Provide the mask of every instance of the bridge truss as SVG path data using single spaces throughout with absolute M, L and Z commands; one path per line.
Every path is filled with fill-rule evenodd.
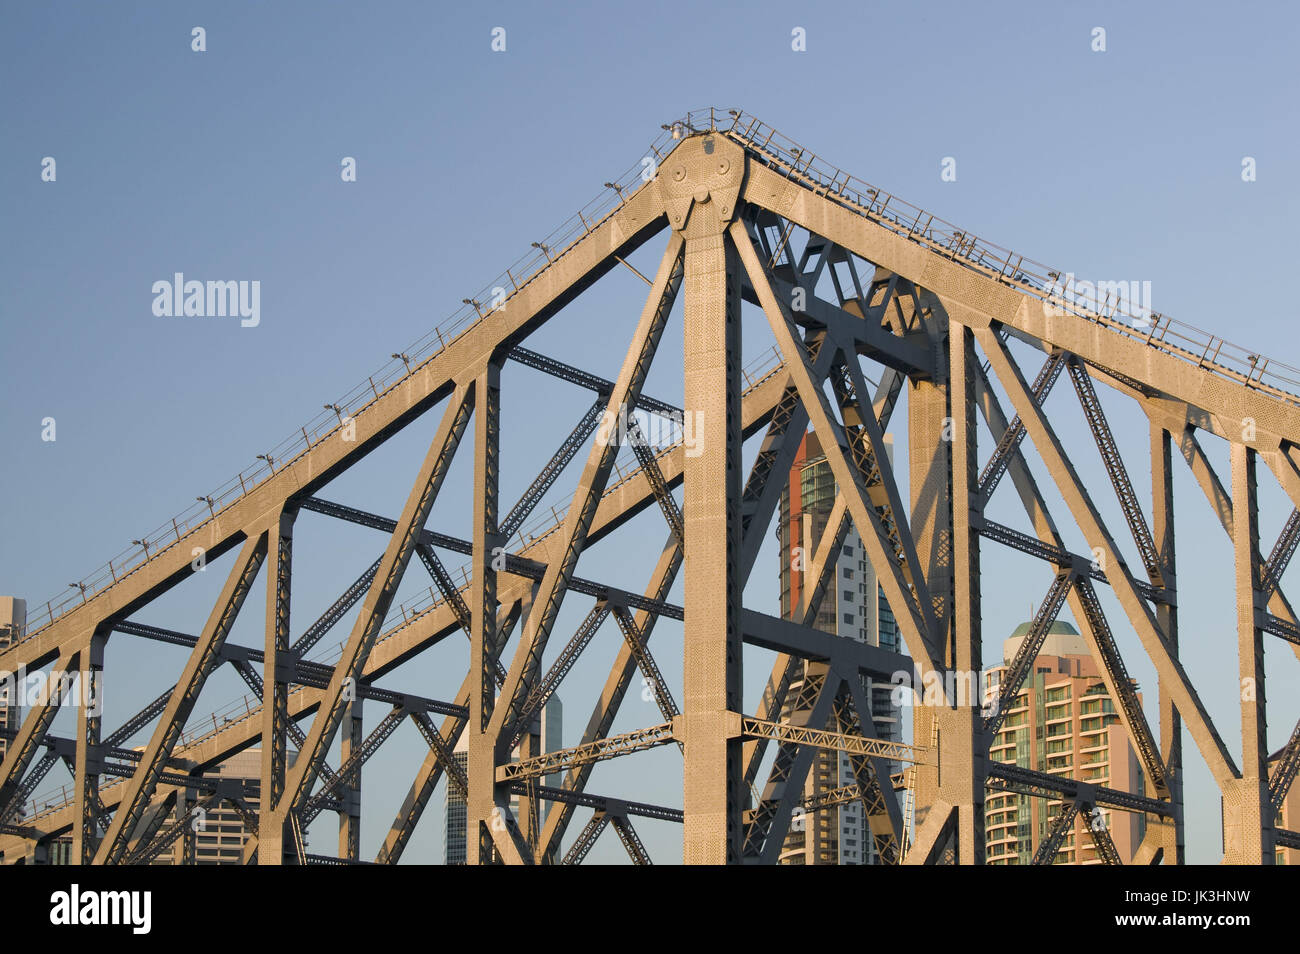
M 507 277 L 498 302 L 470 300 L 463 320 L 347 407 L 331 405 L 325 422 L 251 476 L 123 561 L 0 653 L 0 668 L 102 677 L 109 639 L 160 640 L 189 650 L 174 685 L 115 730 L 81 706 L 73 738 L 53 734 L 59 696 L 27 709 L 0 762 L 0 851 L 6 861 L 38 862 L 52 838 L 70 835 L 75 862 L 142 863 L 189 841 L 187 819 L 221 803 L 243 814 L 253 835 L 244 860 L 263 864 L 359 862 L 360 767 L 409 719 L 429 746 L 375 861 L 397 863 L 440 780 L 467 799 L 469 863 L 577 863 L 609 824 L 637 864 L 650 861 L 633 819 L 681 822 L 686 863 L 775 862 L 795 813 L 860 799 L 881 857 L 896 863 L 983 862 L 984 793 L 998 790 L 1060 800 L 1064 808 L 1035 860 L 1050 861 L 1077 814 L 1091 819 L 1099 806 L 1146 816 L 1137 862 L 1183 860 L 1182 727 L 1196 744 L 1224 799 L 1226 861 L 1265 864 L 1300 835 L 1277 827 L 1277 812 L 1300 766 L 1300 725 L 1274 757 L 1266 749 L 1264 638 L 1282 638 L 1300 656 L 1300 622 L 1278 585 L 1300 535 L 1298 508 L 1266 559 L 1260 550 L 1256 476 L 1261 461 L 1300 509 L 1300 411 L 1285 369 L 1158 315 L 1125 316 L 1116 302 L 1081 302 L 1051 273 L 841 173 L 750 116 L 706 110 L 674 124 L 652 149 L 655 174 L 612 184 L 608 203 Z M 1146 795 L 1133 795 L 989 760 L 989 745 L 1059 611 L 1071 607 L 1143 769 Z M 1224 741 L 1179 659 L 1173 484 L 1174 457 L 1183 457 L 1222 525 L 1235 568 L 1242 737 L 1239 755 Z M 914 707 L 914 745 L 880 742 L 862 680 L 912 672 L 943 684 L 982 668 L 979 568 L 985 541 L 1041 560 L 1047 593 L 990 715 L 977 698 Z M 838 489 L 828 528 L 809 557 L 793 621 L 745 608 L 741 597 L 801 439 L 809 428 L 819 436 Z M 523 347 L 529 336 L 639 247 L 664 246 L 622 366 L 602 376 Z M 509 512 L 499 497 L 501 368 L 516 360 L 591 392 L 592 406 Z M 297 639 L 290 613 L 295 519 L 303 510 L 372 528 L 388 539 L 382 555 Z M 900 628 L 905 654 L 829 635 L 812 627 L 850 525 L 858 531 Z M 400 514 L 372 514 L 323 497 L 330 482 L 430 410 L 441 418 Z M 623 641 L 577 746 L 541 752 L 536 717 L 611 615 Z M 580 556 L 650 507 L 663 512 L 665 540 L 654 574 L 640 594 L 595 580 Z M 685 762 L 681 808 L 634 802 L 587 790 L 594 764 L 674 745 Z M 131 620 L 195 571 L 193 553 L 229 558 L 226 582 L 206 621 L 187 634 Z M 470 665 L 456 698 L 442 701 L 383 688 L 384 677 L 460 632 L 469 637 Z M 1044 404 L 1069 380 L 1113 486 L 1086 487 Z M 1151 508 L 1145 509 L 1097 396 L 1099 387 L 1149 422 Z M 209 733 L 185 735 L 206 681 L 229 663 L 262 704 Z M 1158 677 L 1159 725 L 1148 724 L 1097 588 L 1109 587 Z M 460 539 L 425 526 L 455 454 L 473 458 L 472 535 Z M 684 407 L 642 392 L 662 334 L 682 300 Z M 652 448 L 632 426 L 606 427 L 638 408 L 696 424 L 698 444 Z M 584 461 L 569 510 L 527 541 L 517 532 L 572 460 Z M 856 783 L 805 806 L 804 782 L 819 748 L 848 754 Z M 781 360 L 754 377 L 741 371 L 741 308 L 762 314 Z M 609 734 L 636 673 L 648 683 L 663 719 L 633 732 Z M 656 665 L 651 640 L 662 617 L 684 621 L 684 678 L 678 683 Z M 747 646 L 778 657 L 757 713 L 744 711 L 740 679 Z M 207 771 L 252 746 L 261 747 L 260 801 Z M 1025 509 L 1032 534 L 986 519 L 986 505 L 1005 476 Z M 75 778 L 72 799 L 32 814 L 26 800 L 59 761 Z M 397 588 L 417 560 L 432 583 L 431 600 L 391 624 Z M 307 854 L 302 831 L 324 811 L 341 817 L 337 855 Z M 561 605 L 574 597 L 595 598 L 590 613 L 547 667 Z M 1096 497 L 1113 489 L 1142 565 L 1130 567 Z M 304 654 L 356 608 L 356 618 L 334 663 L 307 662 Z M 884 439 L 887 429 L 907 428 L 910 476 L 905 499 Z M 263 646 L 240 646 L 226 640 L 240 612 L 265 612 Z M 1232 471 L 1225 486 L 1202 445 L 1206 435 L 1228 444 Z M 1053 515 L 1029 465 L 1044 469 L 1069 512 Z M 469 556 L 467 579 L 454 580 L 438 551 Z M 595 811 L 566 852 L 560 847 L 579 807 Z M 1072 553 L 1057 521 L 1066 519 L 1091 552 Z M 360 718 L 365 701 L 388 709 L 367 735 Z M 1099 858 L 1119 860 L 1103 826 L 1097 826 Z M 746 473 L 741 452 L 750 438 L 762 444 Z M 624 473 L 615 460 L 627 444 L 636 464 Z M 993 443 L 976 448 L 981 418 Z M 143 749 L 122 744 L 148 729 Z M 668 601 L 680 575 L 683 604 Z M 893 418 L 906 388 L 906 420 Z M 891 779 L 891 759 L 911 766 Z

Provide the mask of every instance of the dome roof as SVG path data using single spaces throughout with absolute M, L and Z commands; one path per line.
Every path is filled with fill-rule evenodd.
M 1053 635 L 1057 634 L 1079 636 L 1078 631 L 1069 622 L 1057 620 L 1050 627 L 1048 631 L 1048 635 Z M 1032 621 L 1026 621 L 1017 626 L 1011 635 L 1011 638 L 1021 637 L 1028 634 L 1032 626 Z
M 1090 655 L 1088 644 L 1070 623 L 1058 620 L 1051 625 L 1039 650 L 1040 656 L 1051 656 Z M 1021 645 L 1032 627 L 1032 622 L 1026 622 L 1019 625 L 1010 637 L 1004 640 L 1003 647 L 1004 662 L 1009 665 L 1016 656 Z

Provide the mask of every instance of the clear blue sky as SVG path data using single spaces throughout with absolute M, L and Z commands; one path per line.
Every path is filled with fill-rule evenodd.
M 1295 128 L 1297 16 L 1277 5 L 962 3 L 758 3 L 739 10 L 697 3 L 613 4 L 225 3 L 7 4 L 0 13 L 0 355 L 3 361 L 0 591 L 42 601 L 230 477 L 441 320 L 640 157 L 663 123 L 698 105 L 741 106 L 848 170 L 1007 247 L 1091 279 L 1151 281 L 1153 308 L 1300 366 L 1291 317 L 1298 144 Z M 1184 597 L 1183 639 L 1188 666 L 1233 750 L 1239 752 L 1231 578 L 1226 539 L 1181 471 L 1180 582 Z M 537 347 L 612 377 L 645 288 L 621 270 L 535 339 Z M 589 401 L 530 374 L 512 371 L 505 398 L 506 496 L 513 500 Z M 309 515 L 300 520 L 295 632 L 378 554 L 383 538 Z M 261 281 L 261 325 L 154 318 L 150 286 L 180 270 L 193 278 Z M 402 436 L 326 496 L 396 515 L 435 422 Z M 985 548 L 986 661 L 1047 588 L 1051 574 Z M 119 636 L 110 649 L 109 724 L 157 693 L 182 663 L 179 654 Z M 598 769 L 593 788 L 676 803 L 680 757 L 670 748 Z M 413 773 L 423 743 L 408 725 L 366 772 L 367 807 L 390 817 Z M 1217 792 L 1188 742 L 1192 860 L 1218 860 Z M 613 545 L 597 566 L 610 581 L 641 589 L 664 531 L 654 512 L 640 517 L 644 544 Z M 575 742 L 619 637 L 609 626 L 595 656 L 566 683 L 566 743 Z M 199 630 L 226 566 L 142 614 L 157 624 Z M 1300 708 L 1280 687 L 1295 685 L 1296 660 L 1271 641 L 1270 745 L 1282 744 Z M 463 639 L 395 684 L 430 695 L 453 694 L 464 666 Z M 769 543 L 746 597 L 755 608 L 775 609 L 776 554 Z M 1135 460 L 1145 454 L 1145 431 L 1130 407 L 1110 402 L 1118 436 Z M 441 857 L 441 789 L 407 858 Z M 1155 676 L 1116 610 L 1113 619 L 1152 707 Z M 1263 545 L 1270 546 L 1288 510 L 1265 473 Z M 678 860 L 679 831 L 647 824 L 643 833 L 659 861 Z M 244 691 L 228 671 L 205 691 L 199 710 L 215 710 Z M 662 625 L 660 665 L 680 675 L 680 627 Z M 616 731 L 659 720 L 656 708 L 632 694 Z M 1090 452 L 1077 410 L 1061 400 L 1063 437 Z M 673 401 L 682 393 L 672 355 L 650 388 Z M 250 604 L 234 638 L 259 646 L 260 605 Z M 433 515 L 439 529 L 463 530 L 463 505 L 448 502 Z M 387 824 L 373 818 L 365 829 L 362 853 L 371 858 Z M 770 662 L 754 653 L 745 685 L 755 695 Z M 334 846 L 328 817 L 311 831 L 314 846 Z M 606 835 L 593 858 L 619 859 L 617 840 Z M 357 158 L 358 182 L 340 182 L 342 157 Z M 1084 470 L 1101 498 L 1108 488 L 1097 464 Z M 205 27 L 207 52 L 191 52 L 192 27 Z M 957 181 L 940 181 L 942 158 L 957 159 Z M 1258 181 L 1240 180 L 1244 156 L 1257 159 Z M 56 158 L 57 182 L 40 181 L 44 156 Z M 42 418 L 57 419 L 57 441 L 41 441 Z M 1090 50 L 1095 26 L 1107 30 L 1105 53 Z M 506 52 L 490 50 L 495 26 L 506 28 Z M 807 51 L 791 50 L 793 28 L 806 30 Z M 571 626 L 588 607 L 575 599 L 564 620 Z M 661 244 L 635 260 L 653 269 Z

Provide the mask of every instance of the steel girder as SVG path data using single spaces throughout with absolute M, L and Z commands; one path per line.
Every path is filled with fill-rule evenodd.
M 1011 261 L 995 262 L 966 234 L 937 232 L 930 219 L 901 220 L 875 190 L 857 191 L 748 116 L 692 127 L 645 183 L 510 292 L 506 308 L 487 314 L 375 398 L 355 420 L 355 440 L 327 435 L 201 524 L 77 607 L 0 653 L 0 668 L 99 673 L 110 632 L 162 639 L 191 650 L 177 685 L 106 736 L 94 714 L 82 713 L 73 741 L 49 735 L 58 700 L 31 709 L 0 764 L 0 801 L 8 821 L 59 759 L 72 761 L 75 799 L 0 832 L 4 857 L 25 856 L 33 843 L 70 831 L 77 857 L 106 863 L 148 858 L 185 839 L 183 818 L 222 793 L 204 773 L 244 747 L 262 745 L 261 801 L 248 857 L 263 863 L 331 861 L 305 852 L 304 825 L 325 808 L 340 810 L 340 861 L 358 859 L 360 768 L 409 714 L 430 748 L 378 860 L 396 862 L 442 774 L 469 797 L 471 860 L 554 861 L 575 807 L 598 811 L 565 857 L 577 862 L 610 822 L 637 863 L 651 858 L 627 818 L 632 804 L 584 792 L 593 764 L 676 740 L 684 747 L 684 857 L 693 863 L 776 859 L 814 749 L 852 752 L 859 796 L 881 822 L 878 844 L 907 848 L 907 861 L 983 860 L 982 803 L 985 784 L 1060 798 L 1091 822 L 1098 804 L 1148 814 L 1146 856 L 1182 860 L 1181 726 L 1189 729 L 1225 798 L 1230 860 L 1266 862 L 1295 836 L 1277 827 L 1276 813 L 1300 765 L 1300 727 L 1271 761 L 1265 737 L 1264 633 L 1278 634 L 1300 650 L 1300 626 L 1280 584 L 1300 537 L 1300 405 L 1275 389 L 1157 338 L 1117 327 L 1113 315 L 1064 314 Z M 907 671 L 944 678 L 980 667 L 979 540 L 1005 543 L 1054 565 L 1055 579 L 1003 695 L 1013 698 L 1053 617 L 1068 604 L 1095 656 L 1156 797 L 1075 785 L 989 761 L 979 702 L 948 697 L 918 714 L 913 746 L 874 744 L 859 675 Z M 1179 661 L 1170 450 L 1176 444 L 1225 526 L 1236 558 L 1239 677 L 1255 689 L 1243 703 L 1240 769 Z M 840 491 L 795 620 L 778 620 L 743 608 L 741 595 L 807 425 L 819 436 Z M 619 375 L 607 379 L 521 347 L 528 336 L 627 255 L 666 228 L 670 238 Z M 599 396 L 507 516 L 499 511 L 501 367 L 512 358 Z M 293 527 L 301 509 L 364 522 L 389 536 L 383 553 L 295 643 L 290 637 Z M 849 525 L 857 528 L 900 625 L 909 657 L 819 633 L 812 624 Z M 379 518 L 318 499 L 328 482 L 440 404 L 443 420 L 399 519 Z M 509 761 L 509 752 L 612 611 L 624 640 L 582 739 L 574 748 Z M 606 419 L 639 408 L 709 427 L 702 447 L 651 452 L 634 424 L 616 439 L 597 432 L 570 508 L 552 531 L 508 547 L 529 514 Z M 1057 434 L 1045 401 L 1061 371 L 1068 370 L 1146 572 L 1136 579 Z M 644 596 L 606 587 L 575 573 L 582 553 L 650 506 L 662 509 L 670 535 Z M 190 575 L 194 546 L 210 561 L 242 546 L 213 614 L 197 638 L 128 619 Z M 454 704 L 384 691 L 375 682 L 459 629 L 471 638 L 471 669 Z M 1151 422 L 1153 508 L 1146 516 L 1098 397 L 1096 383 L 1137 402 Z M 261 694 L 262 706 L 199 739 L 180 739 L 208 675 L 226 660 Z M 466 541 L 424 527 L 452 458 L 469 426 L 474 426 L 474 534 Z M 1159 676 L 1159 736 L 1151 731 L 1091 582 L 1107 582 Z M 679 290 L 686 330 L 683 409 L 640 394 Z M 741 303 L 762 308 L 783 364 L 747 388 L 741 380 Z M 1260 555 L 1256 469 L 1262 460 L 1296 505 L 1266 560 Z M 659 616 L 686 620 L 686 665 L 680 706 L 647 646 Z M 613 736 L 609 732 L 636 669 L 645 673 L 668 724 Z M 906 846 L 891 785 L 879 784 L 885 758 L 931 753 L 915 773 L 916 829 Z M 264 648 L 227 646 L 226 636 L 263 563 L 268 574 Z M 1040 458 L 1095 558 L 1069 552 L 1026 463 L 1031 452 Z M 383 628 L 411 556 L 419 556 L 437 588 L 430 606 Z M 568 591 L 596 596 L 596 607 L 548 673 L 542 658 Z M 779 654 L 757 716 L 744 713 L 739 681 L 746 643 Z M 905 384 L 912 444 L 910 501 L 903 494 L 883 438 Z M 1032 536 L 985 519 L 984 509 L 1003 476 L 1010 476 L 1034 530 Z M 301 656 L 359 603 L 359 614 L 337 663 L 306 664 Z M 764 801 L 746 824 L 747 789 L 762 768 L 766 738 L 781 742 Z M 1230 443 L 1231 491 L 1216 476 L 1195 431 Z M 1015 341 L 1048 355 L 1031 385 L 1009 347 Z M 396 707 L 366 736 L 359 703 L 367 697 Z M 764 427 L 767 435 L 747 480 L 740 470 L 742 441 Z M 458 586 L 434 548 L 470 556 L 468 582 Z M 778 719 L 800 672 L 805 725 Z M 977 412 L 993 434 L 992 454 L 981 473 L 975 453 Z M 610 487 L 614 456 L 629 443 L 638 466 Z M 120 746 L 157 721 L 145 751 L 121 758 Z M 1101 858 L 1121 860 L 1104 828 L 1091 827 Z M 462 772 L 449 752 L 469 732 L 469 766 Z M 667 599 L 681 567 L 686 567 L 684 606 Z M 324 756 L 342 730 L 342 764 L 333 772 Z M 531 814 L 539 797 L 556 802 L 544 825 Z M 1067 823 L 1060 823 L 1039 853 L 1049 859 Z M 993 386 L 999 385 L 1016 414 L 1008 424 Z M 529 780 L 565 770 L 560 789 Z M 526 802 L 529 818 L 512 817 L 511 794 Z M 873 392 L 861 361 L 883 368 Z

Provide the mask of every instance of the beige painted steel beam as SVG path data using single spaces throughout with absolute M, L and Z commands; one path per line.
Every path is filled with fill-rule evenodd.
M 924 585 L 913 547 L 904 558 L 914 570 L 912 583 L 906 578 L 894 554 L 887 551 L 881 538 L 880 518 L 856 468 L 851 468 L 843 446 L 842 429 L 830 412 L 828 399 L 812 376 L 802 344 L 794 337 L 782 306 L 775 297 L 744 229 L 733 224 L 732 234 L 752 283 L 757 292 L 814 429 L 819 435 L 837 483 L 846 496 L 852 518 L 857 526 L 874 566 L 889 568 L 881 574 L 881 584 L 898 618 L 907 644 L 923 675 L 942 665 L 932 652 L 935 629 L 933 611 L 928 599 L 919 595 Z M 900 520 L 904 512 L 900 506 L 895 512 Z M 918 593 L 913 592 L 912 585 L 918 586 Z
M 411 557 L 419 534 L 445 477 L 474 407 L 472 387 L 461 385 L 452 395 L 440 425 L 418 474 L 379 568 L 362 603 L 360 612 L 303 747 L 286 779 L 283 800 L 287 813 L 300 812 L 305 805 L 326 753 L 342 720 L 345 707 L 356 695 L 356 685 Z
M 1274 836 L 1274 812 L 1268 790 L 1268 751 L 1266 737 L 1266 695 L 1263 634 L 1259 624 L 1263 601 L 1261 597 L 1256 466 L 1256 452 L 1241 442 L 1231 445 L 1232 493 L 1234 507 L 1233 540 L 1239 667 L 1238 691 L 1240 703 L 1243 761 L 1240 777 L 1223 788 L 1224 863 L 1273 865 L 1275 859 Z
M 739 273 L 735 250 L 724 231 L 736 208 L 729 190 L 743 172 L 744 156 L 735 148 L 722 151 L 715 165 L 703 151 L 689 155 L 690 170 L 682 169 L 683 181 L 692 182 L 705 197 L 689 208 L 689 218 L 672 224 L 684 232 L 686 273 L 684 285 L 685 407 L 705 436 L 698 453 L 685 460 L 684 507 L 688 522 L 684 562 L 685 598 L 684 697 L 679 736 L 684 747 L 684 859 L 687 864 L 739 863 L 742 845 L 742 811 L 745 800 L 743 753 L 738 723 L 742 708 L 741 553 L 743 545 L 740 505 L 742 489 L 741 430 L 741 337 Z
M 1169 681 L 1176 702 L 1213 775 L 1222 788 L 1240 775 L 1235 764 L 1180 663 L 1170 653 L 1148 607 L 1135 588 L 1132 577 L 1053 430 L 1032 399 L 1023 377 L 998 338 L 987 326 L 973 329 L 999 378 L 1010 397 L 1063 497 L 1091 545 L 1099 550 L 1105 561 L 1104 570 L 1159 675 Z
M 195 648 L 147 747 L 136 771 L 127 784 L 123 799 L 95 856 L 95 864 L 119 863 L 124 860 L 131 833 L 152 796 L 159 779 L 204 684 L 216 665 L 223 645 L 266 557 L 268 531 L 264 530 L 246 540 Z
M 1300 623 L 1259 553 L 1255 461 L 1261 456 L 1300 510 L 1300 405 L 1259 379 L 1240 379 L 1105 319 L 1054 310 L 1018 279 L 966 257 L 973 244 L 941 250 L 924 228 L 902 230 L 815 176 L 812 157 L 781 157 L 735 130 L 691 133 L 666 157 L 657 175 L 447 346 L 381 393 L 357 415 L 354 441 L 335 432 L 278 467 L 267 458 L 270 476 L 37 633 L 0 652 L 0 669 L 71 668 L 97 674 L 105 640 L 114 626 L 190 576 L 194 547 L 210 561 L 243 544 L 218 600 L 135 770 L 124 782 L 99 785 L 103 749 L 97 712 L 78 712 L 74 759 L 75 799 L 58 811 L 29 818 L 44 839 L 71 830 L 75 858 L 118 862 L 171 848 L 178 860 L 193 860 L 193 834 L 184 829 L 195 800 L 169 771 L 176 755 L 197 775 L 261 740 L 263 807 L 244 856 L 307 862 L 302 831 L 328 794 L 341 794 L 339 859 L 356 860 L 360 835 L 360 754 L 389 737 L 362 738 L 357 682 L 375 680 L 465 627 L 471 637 L 471 671 L 458 698 L 469 716 L 448 716 L 440 733 L 422 712 L 414 715 L 431 748 L 381 850 L 380 861 L 400 858 L 451 750 L 470 732 L 466 794 L 471 862 L 551 862 L 577 802 L 557 802 L 544 826 L 529 779 L 567 769 L 565 788 L 576 795 L 597 761 L 673 741 L 684 748 L 684 857 L 687 862 L 775 861 L 815 747 L 849 750 L 857 758 L 859 796 L 873 813 L 872 834 L 899 841 L 898 812 L 878 773 L 881 802 L 861 768 L 880 773 L 883 760 L 930 754 L 916 784 L 918 830 L 907 861 L 981 863 L 987 743 L 977 701 L 956 699 L 918 714 L 914 744 L 886 743 L 866 736 L 871 717 L 858 673 L 894 665 L 902 658 L 870 646 L 854 652 L 831 648 L 811 626 L 851 520 L 859 529 L 920 676 L 982 669 L 979 576 L 983 501 L 976 472 L 975 409 L 982 409 L 996 440 L 1009 431 L 973 343 L 978 340 L 1074 520 L 1098 556 L 1160 682 L 1161 746 L 1158 753 L 1090 583 L 1065 594 L 1162 801 L 1129 800 L 1149 816 L 1140 858 L 1182 861 L 1182 724 L 1190 731 L 1225 797 L 1227 860 L 1270 862 L 1290 833 L 1272 828 L 1275 792 L 1269 792 L 1262 633 L 1291 639 Z M 557 527 L 521 547 L 539 581 L 504 569 L 499 535 L 499 365 L 515 347 L 625 256 L 666 226 L 666 251 L 617 381 L 609 384 L 607 412 L 635 406 L 680 284 L 685 300 L 684 406 L 699 440 L 651 457 L 640 453 L 641 469 L 606 487 L 623 436 L 596 440 L 568 511 Z M 289 636 L 293 525 L 297 505 L 441 401 L 449 401 L 326 689 L 299 686 Z M 516 731 L 581 552 L 658 502 L 673 529 L 636 619 L 610 590 L 624 640 L 579 746 L 540 754 L 527 732 L 520 762 L 508 762 Z M 1179 661 L 1170 458 L 1175 440 L 1234 544 L 1244 761 L 1239 771 Z M 741 596 L 801 436 L 811 422 L 840 490 L 792 622 L 744 610 Z M 1067 359 L 1156 592 L 1134 579 L 1039 401 L 1006 346 L 1006 336 Z M 451 590 L 429 550 L 442 601 L 385 631 L 384 621 L 470 415 L 476 417 L 471 573 L 464 591 Z M 233 646 L 232 662 L 262 699 L 262 707 L 177 748 L 199 693 L 223 654 L 226 637 L 264 559 L 269 567 L 261 682 Z M 1145 408 L 1151 422 L 1152 512 L 1147 518 L 1136 496 L 1090 382 L 1101 379 Z M 742 300 L 758 303 L 786 364 L 742 391 L 740 365 Z M 33 708 L 0 764 L 0 806 L 23 783 L 58 703 Z M 683 712 L 646 646 L 660 612 L 685 612 Z M 639 662 L 671 723 L 623 735 L 608 734 Z M 1061 538 L 1027 466 L 1026 449 L 1012 447 L 1006 465 L 1040 541 L 1061 550 Z M 745 642 L 778 652 L 762 711 L 768 718 L 743 716 L 740 686 Z M 909 385 L 910 506 L 905 509 L 883 436 L 904 383 Z M 745 836 L 746 762 L 754 773 L 766 737 L 783 742 L 759 811 Z M 580 858 L 611 820 L 634 862 L 650 861 L 616 803 L 595 817 L 569 856 Z M 783 723 L 776 716 L 797 667 L 821 673 L 826 689 L 798 703 L 808 725 Z M 1232 445 L 1232 493 L 1228 495 L 1192 428 L 1224 436 Z M 345 779 L 315 791 L 325 755 L 342 725 Z M 741 482 L 742 440 L 771 423 L 749 482 Z M 511 628 L 524 621 L 500 698 L 495 693 L 501 655 Z M 859 362 L 862 355 L 890 366 L 873 398 Z M 828 280 L 839 304 L 813 299 L 809 310 L 786 305 Z M 685 611 L 666 603 L 679 568 L 685 567 Z M 6 833 L 0 851 L 31 854 L 32 842 Z M 116 806 L 106 837 L 97 844 L 97 822 Z M 286 738 L 301 739 L 300 754 L 290 770 Z M 854 256 L 877 269 L 865 283 Z M 1113 841 L 1099 838 L 1098 851 L 1112 861 Z

